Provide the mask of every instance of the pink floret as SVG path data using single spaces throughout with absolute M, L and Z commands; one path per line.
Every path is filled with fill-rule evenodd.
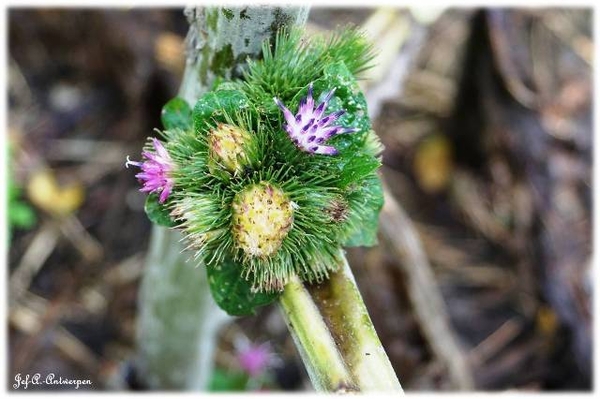
M 284 129 L 297 147 L 303 151 L 310 153 L 328 155 L 334 155 L 339 152 L 332 146 L 323 145 L 327 140 L 336 135 L 355 132 L 359 130 L 355 128 L 346 128 L 333 124 L 346 112 L 343 110 L 337 111 L 327 115 L 323 115 L 329 101 L 335 92 L 335 88 L 328 92 L 322 102 L 315 108 L 314 100 L 312 96 L 313 92 L 312 82 L 309 86 L 307 97 L 301 100 L 297 114 L 293 115 L 291 111 L 278 99 L 274 97 L 274 100 L 283 113 L 285 120 Z
M 161 142 L 155 138 L 151 138 L 155 152 L 145 151 L 142 152 L 143 161 L 139 162 L 127 160 L 126 167 L 133 165 L 140 168 L 141 172 L 135 175 L 143 185 L 140 191 L 148 193 L 154 193 L 159 194 L 159 203 L 164 203 L 171 193 L 174 183 L 171 173 L 173 169 L 173 163 L 167 151 Z
M 251 376 L 256 377 L 262 373 L 270 363 L 272 359 L 272 355 L 268 348 L 268 345 L 265 344 L 258 346 L 252 345 L 239 352 L 237 356 L 240 367 Z

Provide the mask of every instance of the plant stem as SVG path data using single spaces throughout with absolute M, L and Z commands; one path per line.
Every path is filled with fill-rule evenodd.
M 240 77 L 242 68 L 248 57 L 255 58 L 261 55 L 263 40 L 268 39 L 274 40 L 277 31 L 284 26 L 303 25 L 308 17 L 309 7 L 280 7 L 256 6 L 239 8 L 214 7 L 196 8 L 187 9 L 186 14 L 190 23 L 190 30 L 187 37 L 187 47 L 186 68 L 180 89 L 179 96 L 185 99 L 193 105 L 202 93 L 211 87 L 216 78 L 228 79 L 234 77 Z
M 177 231 L 154 225 L 152 232 L 148 256 L 140 293 L 138 324 L 138 342 L 139 352 L 138 371 L 150 389 L 181 389 L 200 390 L 206 387 L 212 368 L 213 351 L 218 330 L 229 318 L 212 300 L 205 271 L 188 261 L 190 254 L 182 253 L 181 234 Z
M 190 252 L 184 252 L 181 235 L 178 231 L 157 226 L 153 226 L 149 251 L 139 297 L 139 315 L 137 323 L 139 356 L 136 360 L 136 367 L 140 378 L 152 389 L 195 390 L 205 390 L 212 372 L 213 355 L 219 329 L 229 318 L 215 303 L 211 296 L 203 264 L 196 268 Z M 179 93 L 192 107 L 203 92 L 208 91 L 217 77 L 227 78 L 239 75 L 239 67 L 248 57 L 259 57 L 262 41 L 272 38 L 280 27 L 290 24 L 304 24 L 308 14 L 308 7 L 292 8 L 272 7 L 216 8 L 190 8 L 185 11 L 190 23 L 190 30 L 187 37 L 186 68 Z
M 305 364 L 312 382 L 317 390 L 326 391 L 354 390 L 367 391 L 403 391 L 373 326 L 345 256 L 340 254 L 340 270 L 332 274 L 326 282 L 306 287 L 296 279 L 286 286 L 280 304 L 291 332 Z
M 300 280 L 296 277 L 286 285 L 284 292 L 280 300 L 285 319 L 315 389 L 322 391 L 337 391 L 347 388 L 358 389 L 353 383 L 350 375 L 325 322 L 311 296 Z

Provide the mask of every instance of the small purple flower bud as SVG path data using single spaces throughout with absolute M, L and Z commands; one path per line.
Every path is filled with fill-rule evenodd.
M 323 115 L 329 101 L 335 92 L 335 88 L 329 91 L 322 102 L 315 108 L 314 100 L 312 96 L 313 92 L 313 83 L 309 85 L 307 97 L 303 98 L 300 102 L 297 114 L 294 116 L 290 110 L 278 99 L 274 97 L 274 101 L 283 113 L 285 120 L 284 129 L 299 149 L 303 151 L 316 154 L 333 155 L 339 153 L 333 146 L 320 145 L 333 136 L 339 134 L 356 132 L 359 129 L 353 128 L 346 128 L 334 125 L 338 118 L 346 112 L 342 110 L 337 111 L 326 116 Z
M 174 181 L 170 174 L 174 166 L 172 161 L 167 151 L 161 142 L 154 138 L 151 139 L 156 152 L 142 151 L 142 157 L 146 159 L 140 162 L 131 161 L 128 156 L 125 166 L 133 165 L 140 168 L 142 172 L 135 175 L 144 186 L 139 191 L 150 193 L 154 193 L 159 194 L 159 203 L 164 203 L 170 194 L 174 185 Z

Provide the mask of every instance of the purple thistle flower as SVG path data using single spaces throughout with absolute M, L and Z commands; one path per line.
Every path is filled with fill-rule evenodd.
M 159 203 L 163 203 L 167 199 L 171 192 L 175 181 L 169 176 L 173 168 L 173 163 L 167 151 L 161 142 L 155 138 L 152 138 L 152 142 L 156 152 L 143 151 L 142 156 L 146 160 L 141 162 L 131 161 L 128 156 L 125 166 L 133 165 L 141 168 L 141 173 L 134 175 L 144 184 L 140 191 L 150 193 L 160 193 L 159 198 Z
M 250 344 L 245 348 L 237 353 L 237 357 L 240 367 L 251 376 L 255 377 L 259 375 L 272 363 L 273 359 L 272 353 L 270 352 L 268 344 L 263 344 L 258 346 Z
M 307 97 L 301 100 L 297 114 L 294 116 L 288 108 L 278 99 L 274 97 L 274 100 L 283 113 L 286 121 L 284 125 L 284 129 L 288 134 L 297 147 L 306 152 L 318 154 L 334 155 L 339 152 L 332 146 L 323 145 L 326 141 L 335 135 L 355 132 L 360 129 L 354 128 L 346 128 L 334 125 L 338 118 L 346 112 L 343 109 L 330 114 L 323 115 L 329 101 L 335 92 L 335 88 L 327 93 L 324 100 L 315 108 L 314 100 L 312 96 L 313 92 L 313 83 L 309 85 Z

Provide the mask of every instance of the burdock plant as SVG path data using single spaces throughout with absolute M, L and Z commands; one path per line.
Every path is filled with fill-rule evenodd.
M 206 272 L 213 297 L 218 305 L 230 315 L 248 315 L 279 298 L 289 323 L 294 318 L 307 325 L 291 327 L 316 388 L 329 389 L 400 388 L 395 377 L 382 385 L 360 382 L 377 370 L 357 370 L 358 359 L 350 359 L 348 349 L 340 356 L 336 348 L 318 349 L 318 345 L 328 345 L 332 335 L 318 337 L 324 324 L 312 325 L 312 310 L 302 304 L 303 298 L 298 297 L 302 284 L 322 284 L 334 273 L 342 273 L 345 263 L 342 247 L 368 246 L 376 244 L 377 218 L 383 203 L 381 184 L 377 174 L 382 146 L 371 128 L 365 99 L 356 81 L 373 60 L 373 49 L 361 33 L 353 29 L 343 29 L 328 37 L 304 38 L 301 29 L 279 29 L 273 44 L 265 39 L 260 60 L 248 60 L 239 79 L 218 79 L 210 91 L 201 96 L 192 108 L 181 98 L 172 99 L 163 109 L 164 130 L 159 131 L 160 139 L 150 138 L 139 160 L 126 163 L 141 168 L 137 176 L 147 194 L 146 211 L 152 222 L 182 231 L 200 273 Z M 374 357 L 383 357 L 386 368 L 391 368 L 375 334 L 375 338 L 355 337 L 357 348 L 365 340 L 376 344 Z M 372 329 L 368 315 L 358 323 L 368 323 L 369 333 Z M 344 309 L 362 315 L 363 309 Z M 351 376 L 362 372 L 362 377 Z

